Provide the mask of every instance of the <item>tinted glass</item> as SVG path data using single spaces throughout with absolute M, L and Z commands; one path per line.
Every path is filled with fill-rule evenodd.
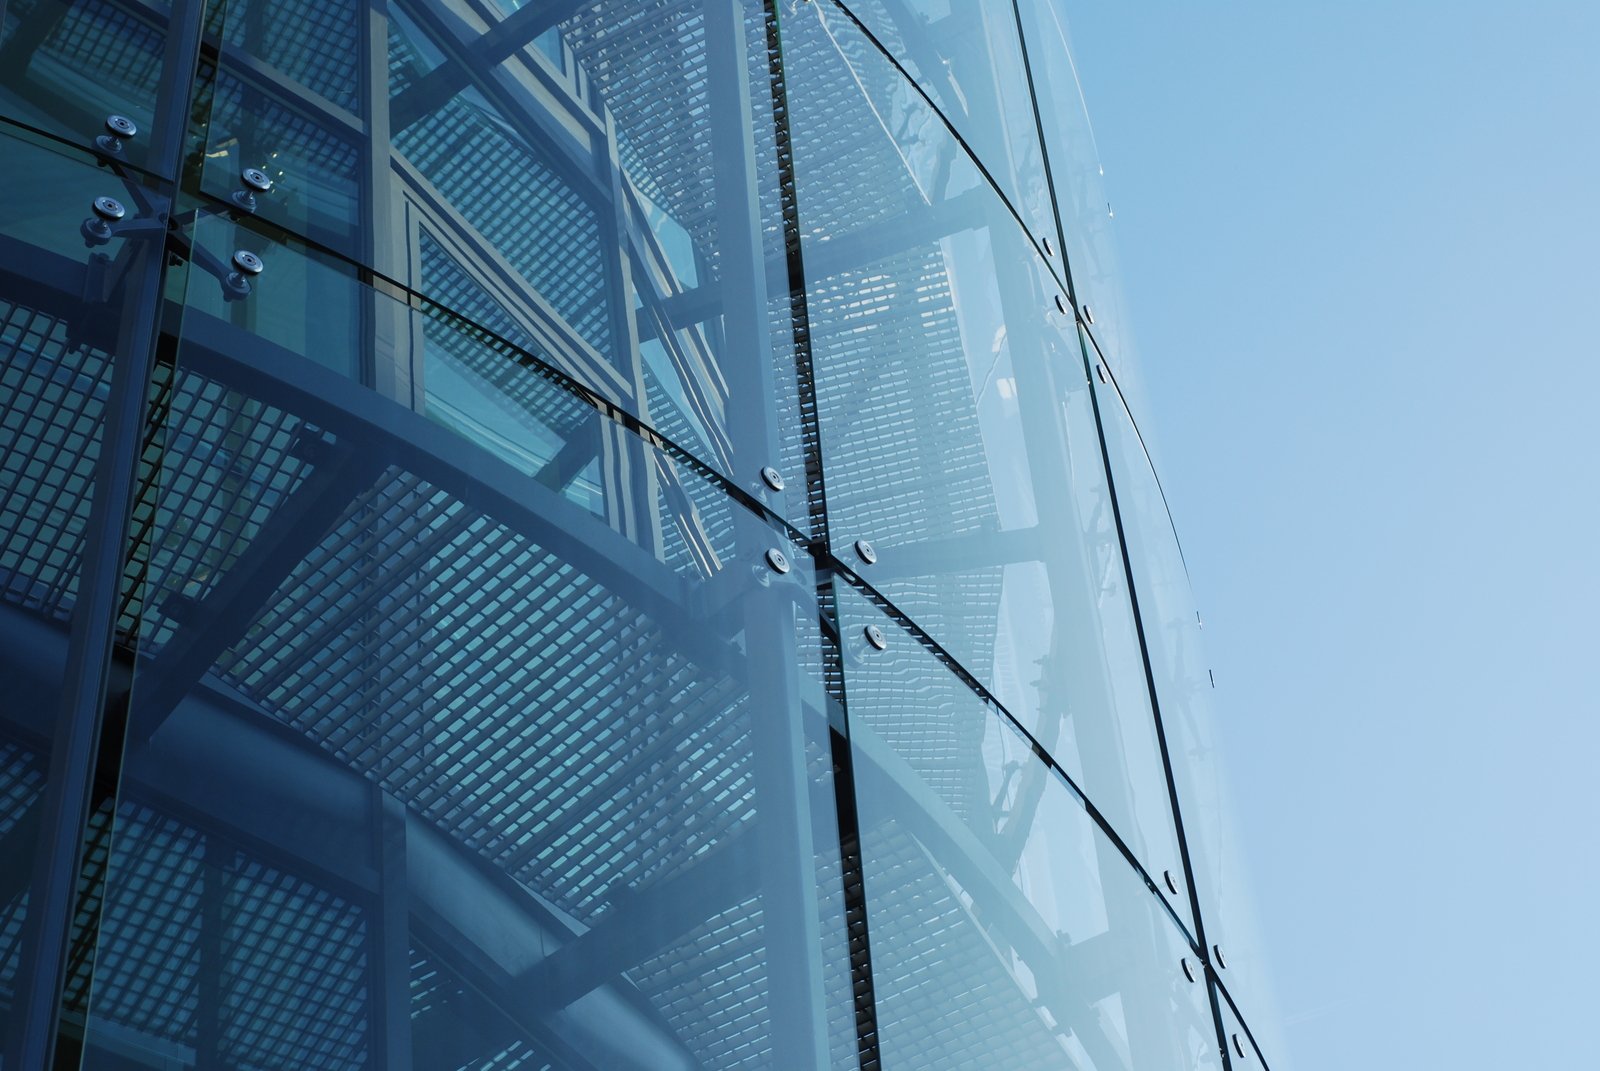
M 1017 0 L 1037 98 L 1048 105 L 1040 108 L 1040 120 L 1074 293 L 1110 363 L 1110 369 L 1133 401 L 1135 413 L 1143 411 L 1142 380 L 1117 265 L 1114 236 L 1114 208 L 1106 192 L 1103 168 L 1076 71 L 1062 4 L 1049 0 Z
M 1171 754 L 1185 830 L 1212 962 L 1243 1009 L 1266 1022 L 1274 1021 L 1274 1003 L 1255 935 L 1254 908 L 1249 895 L 1249 864 L 1241 852 L 1223 788 L 1224 778 L 1217 751 L 1211 698 L 1215 685 L 1205 653 L 1202 622 L 1194 604 L 1183 559 L 1161 489 L 1128 412 L 1111 384 L 1098 384 L 1106 435 L 1150 659 Z
M 1132 383 L 1088 129 L 1054 7 L 1004 4 L 925 0 L 270 3 L 11 0 L 0 15 L 0 299 L 0 1060 L 94 1067 L 938 1067 L 1211 1068 L 1230 1059 L 1203 978 L 1257 1021 L 1271 1020 L 1211 772 L 1198 652 L 1176 545 L 1124 398 Z M 1142 620 L 1209 918 L 1192 917 L 1134 607 Z M 1091 328 L 1080 334 L 1062 289 L 1069 251 Z M 1031 62 L 1050 124 L 1040 138 L 1026 75 Z M 111 138 L 110 112 L 139 128 Z
M 97 556 L 102 531 L 115 541 L 119 511 L 102 500 L 106 477 L 121 469 L 125 479 L 138 465 L 137 453 L 107 450 L 105 429 L 118 409 L 128 414 L 125 429 L 136 432 L 138 406 L 145 398 L 149 335 L 138 337 L 136 307 L 155 303 L 160 247 L 132 235 L 167 209 L 166 192 L 99 168 L 84 154 L 0 132 L 0 184 L 30 208 L 0 219 L 0 633 L 0 847 L 0 1052 L 18 1043 L 17 1003 L 35 995 L 40 961 L 23 956 L 25 948 L 38 949 L 30 891 L 45 865 L 44 846 L 70 853 L 77 826 L 41 827 L 43 813 L 59 813 L 72 790 L 48 778 L 64 719 L 80 708 L 72 702 L 76 685 L 95 676 L 93 664 L 69 661 L 69 650 L 113 640 L 109 690 L 125 687 L 142 605 L 142 562 L 148 551 L 137 525 L 129 550 L 101 581 L 110 597 L 99 597 L 85 563 Z M 91 862 L 112 817 L 111 783 L 93 780 L 85 816 Z M 70 980 L 84 981 L 91 949 L 75 925 L 66 952 Z M 118 201 L 125 216 L 113 223 L 90 208 L 97 197 Z M 123 506 L 142 516 L 143 498 L 137 495 Z M 118 400 L 129 391 L 135 400 L 128 406 Z
M 200 183 L 207 192 L 242 211 L 256 213 L 355 257 L 366 251 L 361 190 L 375 180 L 366 176 L 367 141 L 361 58 L 367 6 L 348 0 L 230 0 L 207 6 L 204 47 L 190 115 L 202 147 Z M 258 170 L 272 186 L 265 190 L 259 176 L 246 177 L 246 169 Z
M 839 627 L 845 658 L 845 693 L 860 826 L 877 1024 L 885 1067 L 1188 1068 L 1218 1067 L 1214 1027 L 1196 955 L 1166 907 L 1024 737 L 935 658 L 853 588 L 838 586 Z
M 252 293 L 215 307 L 216 280 L 195 274 L 160 413 L 161 456 L 147 581 L 154 609 L 141 623 L 115 836 L 109 848 L 85 1065 L 361 1067 L 566 1065 L 570 1053 L 595 1066 L 655 1068 L 764 1063 L 851 1037 L 831 767 L 821 695 L 814 584 L 803 553 L 684 462 L 630 433 L 523 354 L 439 309 L 351 285 L 368 323 L 404 324 L 423 368 L 451 370 L 419 394 L 421 412 L 388 401 L 341 374 L 347 355 L 286 346 L 231 310 L 254 303 L 298 254 L 277 247 Z
M 858 38 L 843 54 L 835 47 L 854 24 L 808 18 L 805 9 L 784 28 L 806 282 L 806 314 L 817 398 L 830 540 L 836 554 L 934 637 L 1068 767 L 1152 872 L 1181 874 L 1166 782 L 1135 634 L 1079 343 L 1045 267 L 946 129 L 875 49 Z
M 204 131 L 203 190 L 220 202 L 287 228 L 467 315 L 509 320 L 559 367 L 803 525 L 808 501 L 788 286 L 766 20 L 758 5 L 645 7 L 621 2 L 586 6 L 505 4 L 484 24 L 429 3 L 395 4 L 382 16 L 354 3 L 307 4 L 300 0 L 266 19 L 261 3 L 213 8 L 206 30 L 219 61 L 202 63 L 193 112 Z M 787 496 L 772 490 L 759 474 L 767 465 L 786 475 Z
M 132 6 L 107 0 L 11 0 L 3 10 L 3 41 L 0 45 L 0 114 L 92 149 L 100 137 L 112 155 L 137 165 L 148 165 L 158 97 L 163 79 L 169 12 L 167 3 Z M 105 120 L 114 115 L 130 121 L 134 132 L 108 130 Z
M 1034 238 L 1054 256 L 1056 244 L 1054 216 L 1040 148 L 1039 133 L 1015 16 L 1010 3 L 983 3 L 976 0 L 843 0 L 816 5 L 824 25 L 833 27 L 842 52 L 853 46 L 854 33 L 836 31 L 842 19 L 853 15 L 877 43 L 909 75 L 983 167 Z

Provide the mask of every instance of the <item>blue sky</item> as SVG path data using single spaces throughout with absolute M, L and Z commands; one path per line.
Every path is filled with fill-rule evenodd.
M 1594 1067 L 1592 1030 L 1600 1000 L 1600 792 L 1593 766 L 1600 753 L 1600 536 L 1600 341 L 1600 2 L 1098 3 L 1068 4 L 1077 64 L 1097 135 L 1140 352 L 1157 459 L 1184 546 L 1217 676 L 1220 729 L 1288 1044 L 1278 1069 Z

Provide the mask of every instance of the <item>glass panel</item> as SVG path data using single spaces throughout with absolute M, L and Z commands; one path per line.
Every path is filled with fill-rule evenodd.
M 1231 1066 L 1242 1071 L 1267 1071 L 1272 1065 L 1268 1064 L 1257 1045 L 1251 1031 L 1246 1029 L 1244 1022 L 1230 1002 L 1226 993 L 1219 990 L 1217 995 L 1223 1026 L 1223 1039 Z M 1285 1066 L 1285 1052 L 1280 1046 L 1272 1050 L 1279 1067 Z
M 213 8 L 207 39 L 219 61 L 201 65 L 194 112 L 206 138 L 200 189 L 236 217 L 252 213 L 474 318 L 483 312 L 527 338 L 584 386 L 641 419 L 803 527 L 809 507 L 791 312 L 766 21 L 759 6 L 592 4 L 561 23 L 551 20 L 572 6 L 508 5 L 503 19 L 486 27 L 433 0 L 394 5 L 384 17 L 357 3 L 275 5 L 271 19 L 255 1 Z M 381 41 L 371 103 L 356 80 L 367 41 Z M 788 496 L 773 491 L 760 475 L 768 465 L 787 477 Z
M 546 131 L 554 123 L 549 107 L 536 111 L 519 109 L 477 86 L 463 64 L 451 59 L 432 69 L 432 58 L 448 56 L 446 48 L 404 16 L 390 20 L 390 124 L 394 150 L 403 161 L 400 171 L 401 197 L 438 200 L 432 215 L 478 258 L 514 273 L 513 284 L 533 292 L 570 337 L 570 344 L 611 362 L 618 351 L 619 319 L 610 278 L 618 263 L 598 174 L 571 174 L 574 154 L 593 151 L 594 132 L 580 129 L 578 136 Z M 578 109 L 577 101 L 568 101 L 567 111 Z M 396 276 L 416 285 L 404 272 Z
M 353 257 L 364 257 L 360 193 L 364 166 L 363 105 L 360 78 L 365 5 L 348 0 L 233 0 L 207 8 L 206 51 L 196 81 L 193 119 L 203 140 L 202 189 L 241 212 L 254 212 Z
M 482 34 L 465 29 L 423 2 L 396 9 L 389 22 L 389 124 L 395 155 L 391 208 L 409 240 L 390 265 L 394 276 L 449 307 L 462 308 L 461 283 L 492 292 L 505 314 L 540 339 L 578 381 L 633 414 L 802 526 L 808 511 L 792 323 L 785 275 L 783 209 L 775 141 L 765 19 L 758 5 L 596 3 L 553 27 L 545 5 L 504 5 L 509 14 Z M 769 465 L 786 475 L 787 497 L 770 490 L 759 475 Z M 535 53 L 571 58 L 574 75 L 565 78 Z
M 362 322 L 416 373 L 415 409 L 395 404 L 341 373 L 378 360 L 284 345 L 231 310 L 262 300 L 297 252 L 275 247 L 251 293 L 217 309 L 215 280 L 194 272 L 160 427 L 161 465 L 148 574 L 152 608 L 143 623 L 101 923 L 85 1067 L 758 1067 L 853 1036 L 830 756 L 821 687 L 815 582 L 806 555 L 682 460 L 632 434 L 524 352 L 433 305 L 349 286 Z
M 315 361 L 345 377 L 370 380 L 375 373 L 362 359 L 377 328 L 366 289 L 355 279 L 348 266 L 336 258 L 307 253 L 301 243 L 280 243 L 278 230 L 250 217 L 236 217 L 212 204 L 190 200 L 194 255 L 201 270 L 191 282 L 185 302 L 208 328 L 229 325 L 252 332 L 282 348 Z M 234 256 L 241 252 L 257 257 L 260 269 L 255 275 L 240 270 Z
M 1090 329 L 1108 357 L 1112 371 L 1138 414 L 1144 411 L 1142 379 L 1117 266 L 1114 236 L 1114 212 L 1104 186 L 1104 173 L 1074 64 L 1062 4 L 1053 0 L 1017 0 L 1038 100 L 1051 102 L 1039 112 L 1073 288 L 1092 325 Z
M 845 662 L 845 694 L 860 827 L 873 981 L 885 1068 L 1217 1068 L 1216 1037 L 1197 957 L 1163 903 L 1094 822 L 1060 776 L 1043 763 L 1026 739 L 916 641 L 851 587 L 835 585 Z
M 160 247 L 131 236 L 148 226 L 165 233 L 166 192 L 120 180 L 86 156 L 55 145 L 0 135 L 0 184 L 28 210 L 0 218 L 0 682 L 0 936 L 0 1054 L 18 1040 L 17 1004 L 30 993 L 21 971 L 25 931 L 32 919 L 29 888 L 42 861 L 41 825 L 52 747 L 65 697 L 69 637 L 74 629 L 111 631 L 111 622 L 81 621 L 85 555 L 91 552 L 91 512 L 116 377 L 141 364 L 149 341 L 131 332 L 138 304 L 154 301 Z M 125 680 L 141 606 L 140 553 L 129 553 L 120 603 L 111 686 Z M 83 878 L 92 884 L 94 847 L 105 835 L 111 809 L 106 783 L 95 779 L 89 804 L 89 863 Z M 74 929 L 67 964 L 69 989 L 87 980 L 86 947 Z M 124 219 L 112 223 L 91 210 L 92 201 L 105 196 L 121 203 Z M 137 460 L 126 446 L 115 456 L 131 470 Z M 115 387 L 145 394 L 142 381 Z
M 912 77 L 989 174 L 1036 239 L 1055 253 L 1056 227 L 1040 149 L 1040 139 L 1014 12 L 1009 3 L 986 3 L 979 0 L 840 0 L 815 4 L 822 25 L 829 28 L 841 54 L 851 54 L 858 38 L 834 6 L 847 9 Z
M 159 83 L 162 77 L 169 13 L 167 3 L 133 5 L 105 0 L 12 0 L 3 7 L 3 42 L 0 46 L 0 113 L 88 148 L 101 136 L 120 158 L 137 165 L 147 164 Z M 105 121 L 115 114 L 133 122 L 136 134 L 108 131 Z
M 1166 786 L 1077 335 L 1056 307 L 1050 274 L 945 129 L 876 50 L 857 39 L 847 64 L 832 44 L 851 24 L 839 18 L 824 26 L 803 11 L 784 28 L 806 280 L 807 315 L 825 473 L 830 541 L 835 553 L 923 628 L 993 693 L 1070 772 L 1153 874 L 1182 874 Z
M 820 505 L 808 480 L 814 458 L 807 457 L 786 252 L 793 204 L 781 167 L 773 100 L 776 31 L 760 4 L 684 0 L 648 5 L 615 0 L 593 6 L 560 25 L 576 66 L 604 104 L 615 133 L 621 225 L 628 238 L 637 374 L 644 390 L 640 411 L 660 431 L 688 448 L 806 532 L 809 512 Z M 787 490 L 775 493 L 760 476 L 769 465 L 782 477 Z
M 1195 607 L 1185 566 L 1160 485 L 1129 416 L 1112 385 L 1098 384 L 1106 436 L 1152 671 L 1156 683 L 1206 935 L 1213 948 L 1210 957 L 1228 988 L 1252 1014 L 1252 1023 L 1271 1024 L 1276 1019 L 1270 981 L 1256 938 L 1247 859 L 1242 854 L 1223 789 L 1226 780 L 1215 745 L 1211 695 L 1215 687 L 1204 649 L 1201 619 Z M 1277 1049 L 1276 1038 L 1267 1038 L 1268 1050 Z
M 562 50 L 562 38 L 559 28 L 553 25 L 541 31 L 533 38 L 533 46 L 559 69 L 564 69 L 565 61 Z M 496 7 L 505 15 L 509 15 L 529 5 L 529 0 L 492 0 Z
M 361 65 L 354 61 L 360 54 L 361 19 L 366 7 L 351 0 L 229 0 L 208 10 L 207 32 L 219 36 L 224 54 L 230 58 L 239 55 L 271 68 L 271 82 L 281 85 L 287 82 L 351 113 L 359 113 L 362 105 L 360 79 Z

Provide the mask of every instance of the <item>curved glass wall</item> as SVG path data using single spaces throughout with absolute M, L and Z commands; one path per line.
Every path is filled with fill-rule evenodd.
M 864 872 L 878 1027 L 885 1064 L 906 1067 L 1219 1067 L 1217 1041 L 1205 988 L 1184 931 L 1150 890 L 1150 882 L 1096 824 L 1062 775 L 1011 722 L 974 693 L 917 640 L 852 588 L 839 585 L 838 612 Z M 963 1008 L 959 1030 L 946 1022 L 950 1008 Z
M 1155 480 L 1077 307 L 1077 236 L 1026 4 L 717 0 L 293 0 L 12 0 L 0 28 L 0 174 L 15 211 L 0 221 L 0 678 L 0 1068 L 179 1068 L 1231 1068 L 1261 983 L 1235 929 L 1186 706 L 1193 661 L 1166 625 L 1180 600 L 1149 495 Z
M 943 122 L 851 24 L 813 3 L 785 25 L 785 55 L 792 58 L 788 86 L 804 256 L 810 350 L 817 393 L 830 542 L 836 555 L 920 625 L 1074 772 L 1149 870 L 1182 876 L 1168 793 L 1127 596 L 1076 332 L 1053 302 L 1059 291 L 1018 226 Z
M 1242 851 L 1228 817 L 1224 765 L 1218 751 L 1211 694 L 1215 686 L 1205 656 L 1202 618 L 1194 603 L 1183 558 L 1160 485 L 1131 416 L 1114 383 L 1098 383 L 1108 456 L 1117 486 L 1122 519 L 1161 716 L 1175 760 L 1173 767 L 1208 948 L 1208 959 L 1229 991 L 1260 1019 L 1263 1033 L 1272 1038 L 1274 1004 L 1265 958 L 1256 937 Z
M 1114 235 L 1114 209 L 1105 187 L 1104 172 L 1072 52 L 1063 4 L 1049 0 L 1016 0 L 1015 6 L 1034 86 L 1040 100 L 1053 102 L 1039 109 L 1039 118 L 1075 301 L 1081 318 L 1106 359 L 1108 374 L 1117 381 L 1137 416 L 1146 413 L 1141 369 L 1118 269 Z

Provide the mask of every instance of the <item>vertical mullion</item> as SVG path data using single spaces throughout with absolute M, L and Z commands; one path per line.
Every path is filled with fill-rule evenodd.
M 409 896 L 407 873 L 406 812 L 404 805 L 378 785 L 372 785 L 370 812 L 379 886 L 369 924 L 372 1024 L 370 1049 L 372 1065 L 390 1071 L 410 1071 L 413 1066 L 409 979 L 410 963 Z
M 828 1063 L 827 1021 L 815 855 L 798 673 L 799 649 L 792 602 L 777 589 L 761 587 L 742 599 L 749 677 L 747 707 L 752 741 L 759 837 L 758 846 L 773 1051 L 789 1066 L 821 1069 Z M 735 482 L 750 487 L 762 466 L 777 463 L 778 439 L 769 413 L 774 397 L 768 298 L 743 3 L 739 0 L 705 0 L 702 10 L 719 259 L 717 280 L 723 312 L 723 369 L 728 385 L 727 424 Z M 776 540 L 770 528 L 740 510 L 739 553 L 745 560 L 757 560 Z
M 41 830 L 25 925 L 18 989 L 23 995 L 15 1067 L 47 1067 L 53 1051 L 69 931 L 77 898 L 77 879 L 108 689 L 128 531 L 130 524 L 157 322 L 163 249 L 153 244 L 138 251 L 127 281 L 97 462 L 77 599 L 72 611 L 63 689 L 55 723 L 49 771 L 41 806 Z M 120 762 L 120 753 L 107 759 Z
M 113 307 L 119 321 L 76 599 L 71 619 L 62 693 L 55 721 L 48 778 L 40 804 L 40 833 L 28 898 L 16 988 L 21 997 L 15 1010 L 16 1029 L 7 1065 L 22 1068 L 50 1067 L 55 1049 L 70 932 L 77 901 L 78 879 L 103 727 L 127 548 L 161 308 L 165 243 L 146 241 L 132 250 L 133 264 L 121 282 L 121 300 Z M 151 132 L 151 168 L 171 183 L 176 181 L 187 134 L 191 91 L 197 65 L 204 0 L 174 0 L 165 44 L 164 67 L 171 76 L 162 82 Z M 170 209 L 170 187 L 151 200 Z M 120 763 L 120 751 L 105 760 Z
M 832 568 L 819 409 L 811 347 L 807 285 L 804 265 L 798 189 L 791 126 L 791 110 L 784 67 L 780 13 L 776 0 L 765 0 L 764 17 L 780 207 L 788 309 L 798 391 L 801 445 L 805 472 L 807 517 L 813 555 L 817 562 L 816 593 L 821 635 L 821 661 L 827 702 L 828 746 L 832 763 L 836 833 L 840 855 L 840 879 L 856 1038 L 856 1058 L 861 1071 L 876 1071 L 881 1063 L 860 822 L 857 803 Z

